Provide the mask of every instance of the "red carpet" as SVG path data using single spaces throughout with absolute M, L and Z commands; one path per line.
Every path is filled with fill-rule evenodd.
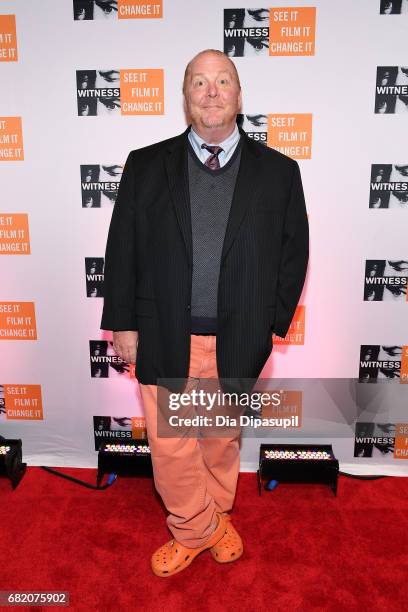
M 107 491 L 91 491 L 32 466 L 14 493 L 7 479 L 0 479 L 0 524 L 2 561 L 0 567 L 0 590 L 62 590 L 70 592 L 71 609 L 82 611 L 181 611 L 187 609 L 204 611 L 268 610 L 289 612 L 315 610 L 333 611 L 358 610 L 406 610 L 408 605 L 408 478 L 388 478 L 375 481 L 361 481 L 341 477 L 337 499 L 327 487 L 316 485 L 279 485 L 276 490 L 258 496 L 255 474 L 241 473 L 233 516 L 235 525 L 243 537 L 245 549 L 243 557 L 235 563 L 218 565 L 206 550 L 184 571 L 173 577 L 159 578 L 152 574 L 149 565 L 152 552 L 171 537 L 165 523 L 165 513 L 150 481 L 120 477 Z M 57 468 L 95 485 L 95 470 Z M 30 610 L 50 609 L 36 606 Z

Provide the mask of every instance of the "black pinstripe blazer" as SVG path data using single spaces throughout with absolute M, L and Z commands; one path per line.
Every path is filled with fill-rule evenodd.
M 141 384 L 157 384 L 158 379 L 179 379 L 164 386 L 177 390 L 181 390 L 188 375 L 190 353 L 192 260 L 192 237 L 188 181 L 187 140 L 188 129 L 179 136 L 130 152 L 125 165 L 110 225 L 105 255 L 104 300 L 101 328 L 108 330 L 138 330 L 139 336 L 136 364 L 136 376 Z M 220 379 L 243 379 L 256 380 L 272 350 L 272 331 L 282 337 L 286 335 L 303 287 L 308 261 L 308 223 L 299 168 L 297 162 L 249 138 L 240 130 L 243 140 L 241 161 L 222 250 L 217 303 L 217 366 Z M 237 388 L 237 384 L 228 385 L 221 382 L 224 389 Z

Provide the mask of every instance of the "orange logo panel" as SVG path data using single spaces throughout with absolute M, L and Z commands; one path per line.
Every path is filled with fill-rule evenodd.
M 274 335 L 273 338 L 273 343 L 276 345 L 282 344 L 287 345 L 304 345 L 305 327 L 305 306 L 301 305 L 296 308 L 295 314 L 292 321 L 287 334 L 284 339 L 283 339 L 278 336 Z
M 279 406 L 274 406 L 271 404 L 262 406 L 262 418 L 286 418 L 297 417 L 295 428 L 301 427 L 302 407 L 302 391 L 284 391 L 280 393 L 281 397 L 281 402 Z M 279 390 L 268 391 L 269 394 L 279 393 Z
M 295 7 L 277 8 L 275 7 L 270 9 L 269 46 L 269 55 L 276 56 L 310 56 L 315 54 L 315 37 L 316 7 Z
M 152 69 L 138 70 L 133 69 L 129 70 L 120 70 L 121 115 L 160 115 L 164 114 L 164 73 L 163 69 Z
M 403 423 L 401 424 L 396 424 L 395 440 L 394 451 L 394 458 L 401 459 L 408 459 L 408 423 Z
M 36 340 L 37 336 L 35 312 L 34 302 L 0 302 L 0 340 Z
M 0 117 L 0 161 L 13 161 L 17 160 L 22 161 L 24 158 L 22 131 L 22 122 L 21 117 Z
M 295 159 L 311 159 L 312 130 L 312 114 L 268 114 L 268 146 L 274 148 L 282 153 Z
M 0 62 L 4 62 L 17 61 L 18 59 L 17 47 L 16 26 L 15 15 L 0 15 Z
M 118 18 L 121 19 L 150 18 L 161 18 L 163 15 L 163 0 L 118 0 Z
M 146 428 L 145 419 L 144 417 L 133 417 L 131 418 L 132 428 L 132 438 L 137 439 L 146 439 L 147 441 L 147 432 Z
M 28 219 L 28 215 L 25 213 L 11 213 L 9 214 L 0 214 L 0 254 L 10 254 L 15 255 L 26 254 L 30 254 L 30 245 Z
M 6 419 L 29 420 L 43 420 L 43 415 L 42 398 L 40 385 L 4 385 L 4 392 L 6 415 Z
M 401 361 L 400 374 L 400 382 L 403 383 L 407 384 L 408 382 L 408 346 L 403 346 L 402 349 Z

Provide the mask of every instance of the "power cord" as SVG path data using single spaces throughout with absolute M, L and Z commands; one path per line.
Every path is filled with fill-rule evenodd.
M 360 475 L 352 474 L 340 471 L 339 470 L 338 474 L 347 477 L 362 480 L 374 480 L 384 478 L 389 478 L 392 476 L 386 475 Z
M 108 479 L 106 484 L 101 486 L 91 484 L 71 476 L 65 474 L 47 466 L 39 466 L 44 470 L 50 473 L 60 477 L 76 483 L 87 488 L 95 490 L 104 490 L 111 486 L 115 481 L 117 479 L 117 475 L 113 473 L 109 475 Z

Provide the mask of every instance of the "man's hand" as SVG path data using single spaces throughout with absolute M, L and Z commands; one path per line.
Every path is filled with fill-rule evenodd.
M 138 341 L 138 331 L 117 331 L 113 333 L 113 346 L 115 351 L 120 358 L 126 362 L 130 364 L 136 364 L 136 357 Z

